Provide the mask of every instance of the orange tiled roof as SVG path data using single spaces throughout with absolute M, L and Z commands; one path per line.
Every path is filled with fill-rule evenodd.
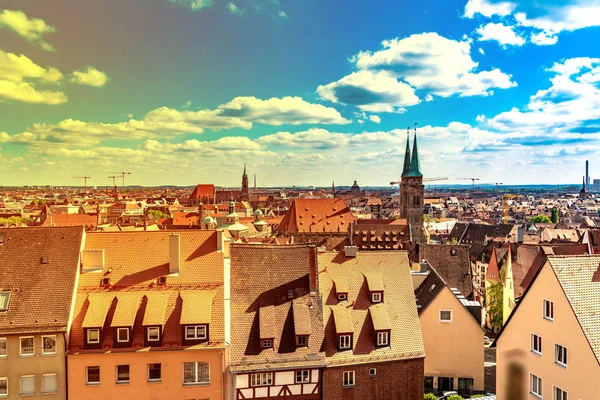
M 169 298 L 168 293 L 162 292 L 150 292 L 146 293 L 147 301 L 142 326 L 154 326 L 158 325 L 163 326 L 165 321 L 166 310 L 168 299 Z
M 190 198 L 198 199 L 203 200 L 208 197 L 211 201 L 214 201 L 216 192 L 215 185 L 211 184 L 198 184 L 193 191 L 190 196 Z
M 309 309 L 307 305 L 302 303 L 294 302 L 292 307 L 293 311 L 294 325 L 294 330 L 296 335 L 309 335 L 312 333 L 310 315 Z
M 350 223 L 354 222 L 355 218 L 343 200 L 339 199 L 295 199 L 283 218 L 278 227 L 278 232 L 282 234 L 313 233 L 327 232 L 334 233 L 343 233 L 348 231 Z
M 275 321 L 275 311 L 273 305 L 268 305 L 270 306 L 261 307 L 259 311 L 259 321 L 260 339 L 269 339 L 275 337 L 275 327 L 274 329 Z
M 215 291 L 209 290 L 186 290 L 180 291 L 180 295 L 183 301 L 180 323 L 183 325 L 200 324 L 211 324 L 211 315 Z
M 111 327 L 132 327 L 142 299 L 142 296 L 138 293 L 119 293 L 118 299 L 114 315 L 111 323 Z

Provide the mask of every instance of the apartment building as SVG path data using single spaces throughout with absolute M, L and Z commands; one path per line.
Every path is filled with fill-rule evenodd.
M 0 398 L 17 399 L 25 398 L 55 400 L 67 398 L 67 374 L 65 356 L 70 327 L 73 319 L 74 289 L 77 283 L 80 252 L 85 238 L 83 227 L 37 228 L 0 229 Z
M 88 234 L 82 254 L 81 272 L 68 350 L 69 398 L 102 399 L 129 399 L 133 398 L 154 399 L 219 399 L 224 392 L 228 354 L 225 341 L 226 333 L 224 298 L 224 264 L 222 231 L 184 230 L 180 231 L 130 232 L 107 233 L 97 232 Z

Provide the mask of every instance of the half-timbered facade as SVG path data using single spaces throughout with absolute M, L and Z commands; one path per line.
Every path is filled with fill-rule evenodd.
M 318 288 L 317 259 L 316 248 L 312 245 L 295 245 L 279 246 L 231 245 L 231 325 L 235 327 L 231 334 L 230 383 L 229 398 L 237 400 L 262 398 L 296 400 L 316 400 L 321 398 L 321 372 L 325 362 L 321 348 L 323 341 L 322 306 Z

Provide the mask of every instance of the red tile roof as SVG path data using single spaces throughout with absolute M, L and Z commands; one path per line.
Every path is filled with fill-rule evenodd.
M 211 184 L 198 184 L 193 191 L 190 196 L 190 198 L 199 199 L 203 201 L 208 198 L 213 203 L 215 199 L 216 191 L 215 185 Z
M 282 234 L 312 233 L 329 232 L 339 232 L 343 233 L 348 231 L 350 223 L 354 222 L 355 218 L 345 203 L 342 199 L 295 199 L 283 218 L 278 227 L 278 232 Z

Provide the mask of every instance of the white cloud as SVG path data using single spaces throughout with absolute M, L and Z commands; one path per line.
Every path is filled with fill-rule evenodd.
M 278 16 L 282 18 L 286 18 L 287 20 L 288 16 L 287 13 L 284 11 L 279 11 Z
M 481 48 L 478 49 L 478 50 L 480 54 L 484 55 L 485 53 L 485 51 Z
M 556 44 L 558 40 L 558 36 L 556 35 L 549 35 L 544 32 L 542 32 L 535 34 L 531 34 L 531 35 L 530 39 L 533 44 L 540 45 L 551 45 Z
M 245 12 L 244 10 L 240 8 L 232 2 L 230 2 L 227 4 L 227 8 L 230 13 L 235 14 L 244 14 Z
M 381 118 L 379 116 L 375 115 L 370 115 L 369 117 L 370 121 L 371 121 L 378 124 L 381 122 Z
M 49 51 L 55 51 L 54 47 L 50 44 L 43 40 L 43 36 L 55 32 L 55 27 L 46 23 L 44 20 L 37 18 L 29 18 L 24 12 L 17 10 L 0 10 L 0 28 L 3 28 L 11 30 L 31 43 L 39 45 L 43 49 Z
M 464 15 L 468 18 L 473 18 L 475 14 L 481 14 L 481 15 L 489 18 L 495 15 L 502 16 L 506 16 L 511 14 L 516 7 L 516 3 L 504 1 L 496 2 L 491 2 L 487 0 L 469 0 L 466 5 Z
M 189 9 L 193 11 L 198 11 L 203 9 L 208 8 L 214 5 L 214 0 L 167 0 L 167 2 L 181 6 Z
M 544 15 L 536 17 L 529 18 L 525 12 L 516 13 L 515 17 L 520 25 L 541 30 L 548 36 L 552 36 L 555 34 L 566 31 L 572 31 L 589 27 L 600 26 L 600 4 L 595 0 L 577 0 L 565 5 L 559 6 L 546 5 L 540 2 L 540 8 L 544 11 Z
M 513 46 L 521 46 L 525 44 L 525 39 L 515 33 L 513 26 L 508 26 L 501 23 L 489 23 L 478 28 L 476 31 L 479 36 L 479 41 L 496 41 L 499 45 L 504 46 L 510 45 Z
M 98 70 L 91 66 L 89 66 L 84 69 L 74 71 L 71 80 L 71 82 L 83 85 L 87 85 L 95 87 L 100 87 L 104 85 L 108 80 L 107 75 L 103 72 Z
M 322 85 L 317 88 L 317 92 L 321 98 L 335 103 L 348 104 L 352 104 L 365 111 L 376 112 L 393 112 L 399 107 L 415 105 L 419 103 L 419 98 L 415 95 L 414 90 L 410 85 L 400 81 L 389 72 L 385 71 L 376 71 L 362 70 L 348 75 L 337 81 L 326 85 Z

